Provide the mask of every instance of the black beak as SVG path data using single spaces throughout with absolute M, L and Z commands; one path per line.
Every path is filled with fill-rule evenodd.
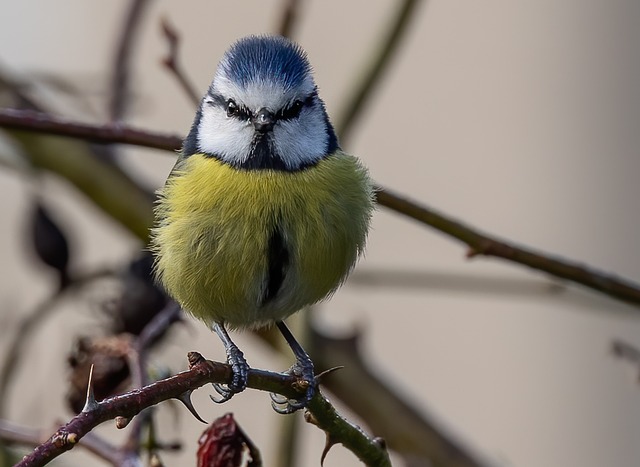
M 275 122 L 275 115 L 265 108 L 261 108 L 256 114 L 252 120 L 255 130 L 261 133 L 265 133 L 272 130 Z

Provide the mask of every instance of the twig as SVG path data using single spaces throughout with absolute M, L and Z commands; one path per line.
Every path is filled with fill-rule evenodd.
M 0 439 L 8 443 L 14 443 L 32 447 L 37 446 L 45 440 L 48 433 L 43 430 L 34 429 L 20 426 L 5 420 L 0 420 Z M 119 464 L 120 458 L 117 448 L 107 441 L 93 433 L 88 433 L 83 439 L 79 446 L 83 448 L 115 466 Z
M 45 323 L 47 318 L 55 308 L 55 304 L 66 294 L 94 280 L 114 275 L 114 271 L 109 269 L 103 269 L 84 274 L 80 276 L 71 277 L 71 282 L 66 288 L 57 290 L 52 295 L 42 302 L 27 316 L 21 321 L 16 330 L 12 332 L 11 342 L 6 353 L 3 357 L 2 364 L 0 368 L 0 417 L 4 411 L 9 385 L 13 380 L 13 373 L 18 368 L 30 340 L 30 336 L 38 327 Z
M 412 405 L 397 393 L 397 389 L 389 379 L 379 377 L 367 362 L 359 348 L 359 334 L 340 338 L 331 337 L 321 332 L 312 323 L 308 328 L 307 348 L 318 372 L 344 365 L 349 371 L 336 371 L 322 378 L 322 386 L 342 401 L 375 433 L 385 440 L 390 449 L 406 460 L 406 465 L 420 465 L 427 464 L 436 467 L 495 467 L 495 463 L 476 452 L 438 419 Z M 280 340 L 273 328 L 254 330 L 254 334 L 273 349 L 279 351 Z M 361 391 L 353 388 L 367 388 Z
M 59 429 L 44 443 L 40 445 L 16 465 L 20 467 L 42 466 L 72 448 L 88 433 L 100 423 L 122 416 L 120 426 L 125 426 L 127 421 L 145 409 L 168 399 L 177 398 L 190 391 L 209 383 L 230 383 L 232 376 L 232 371 L 229 365 L 205 360 L 197 352 L 191 352 L 189 356 L 190 366 L 189 370 L 163 380 L 155 382 L 143 388 L 96 403 L 93 409 L 79 414 Z M 310 410 L 316 419 L 323 420 L 322 425 L 340 443 L 360 449 L 366 446 L 367 452 L 355 452 L 359 457 L 374 458 L 382 458 L 387 455 L 385 449 L 361 432 L 345 425 L 346 421 L 333 412 L 333 408 L 318 391 L 310 405 Z M 249 371 L 248 387 L 265 391 L 276 392 L 291 398 L 300 397 L 294 388 L 298 384 L 297 377 L 253 369 Z M 367 465 L 387 465 L 371 463 Z M 324 420 L 333 420 L 326 424 Z M 358 439 L 347 439 L 352 436 Z M 326 418 L 333 415 L 332 419 Z
M 148 4 L 148 0 L 132 0 L 124 22 L 123 29 L 118 42 L 111 83 L 111 101 L 109 107 L 109 115 L 111 121 L 116 121 L 121 119 L 126 109 L 126 104 L 129 100 L 129 80 L 130 62 L 135 38 L 141 24 L 141 19 L 145 8 Z
M 162 62 L 165 67 L 174 75 L 185 92 L 192 102 L 197 105 L 199 102 L 200 98 L 195 86 L 193 84 L 188 78 L 180 66 L 178 59 L 179 55 L 178 51 L 180 43 L 180 37 L 176 30 L 171 25 L 167 19 L 163 18 L 161 22 L 161 27 L 163 34 L 167 41 L 169 48 L 167 55 Z
M 169 328 L 174 323 L 179 320 L 182 315 L 181 308 L 175 301 L 171 301 L 150 321 L 146 325 L 138 337 L 134 340 L 128 353 L 128 357 L 131 375 L 132 384 L 135 389 L 142 388 L 148 384 L 147 367 L 147 352 L 152 343 Z M 140 441 L 144 426 L 152 424 L 152 408 L 148 408 L 135 419 L 131 427 L 129 435 L 124 445 L 121 450 L 124 455 L 129 457 L 138 456 L 141 443 Z
M 460 222 L 456 221 L 433 210 L 378 186 L 377 199 L 380 204 L 430 226 L 470 246 L 467 256 L 471 258 L 479 255 L 492 256 L 527 266 L 533 269 L 548 273 L 558 278 L 569 280 L 606 294 L 614 298 L 638 305 L 640 301 L 640 286 L 630 281 L 569 260 L 556 258 L 521 247 L 482 233 Z
M 148 384 L 146 373 L 146 353 L 151 344 L 169 328 L 170 326 L 181 318 L 182 314 L 180 306 L 174 301 L 170 301 L 164 308 L 149 321 L 135 340 L 129 353 L 132 381 L 133 386 L 137 388 L 145 386 Z
M 534 252 L 523 247 L 483 234 L 471 227 L 459 222 L 432 209 L 379 186 L 377 186 L 377 202 L 381 205 L 431 227 L 470 246 L 468 257 L 481 255 L 492 256 L 548 273 L 556 277 L 572 281 L 608 295 L 619 300 L 638 305 L 640 304 L 640 285 L 632 282 L 572 261 L 558 259 L 542 253 Z M 108 143 L 116 142 L 174 151 L 180 148 L 181 142 L 179 137 L 132 129 L 123 125 L 92 125 L 69 121 L 34 112 L 5 109 L 0 111 L 0 127 L 6 127 L 28 131 L 43 132 Z
M 342 141 L 346 141 L 350 136 L 351 130 L 364 109 L 368 101 L 379 82 L 390 61 L 399 45 L 410 20 L 420 2 L 419 0 L 404 0 L 397 8 L 395 15 L 390 23 L 388 32 L 382 35 L 382 38 L 369 61 L 361 73 L 360 78 L 356 83 L 353 90 L 349 92 L 336 121 L 337 132 Z
M 8 129 L 19 130 L 71 137 L 99 143 L 109 144 L 118 143 L 167 150 L 179 150 L 182 144 L 182 139 L 177 136 L 147 132 L 133 128 L 123 124 L 115 123 L 109 123 L 102 125 L 87 124 L 29 110 L 3 109 L 0 112 L 0 126 Z
M 279 25 L 277 29 L 278 33 L 282 36 L 291 38 L 295 27 L 298 21 L 302 0 L 284 0 L 283 3 L 282 12 Z

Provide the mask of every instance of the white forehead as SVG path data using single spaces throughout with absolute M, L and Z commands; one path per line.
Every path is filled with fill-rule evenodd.
M 223 75 L 218 72 L 211 86 L 211 91 L 221 95 L 226 99 L 233 99 L 239 104 L 243 105 L 252 110 L 257 110 L 261 108 L 266 108 L 272 112 L 276 112 L 291 103 L 297 99 L 303 99 L 315 91 L 315 84 L 311 75 L 305 76 L 298 86 L 294 87 L 286 88 L 277 82 L 265 80 L 258 80 L 249 82 L 246 86 L 236 82 Z

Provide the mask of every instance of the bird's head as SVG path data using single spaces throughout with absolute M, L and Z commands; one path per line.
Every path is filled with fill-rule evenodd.
M 185 143 L 184 156 L 197 152 L 212 156 L 237 168 L 248 169 L 270 169 L 294 171 L 311 166 L 338 147 L 336 137 L 318 93 L 305 52 L 296 44 L 280 36 L 251 36 L 242 39 L 232 45 L 222 58 L 212 83 L 202 101 L 190 134 Z

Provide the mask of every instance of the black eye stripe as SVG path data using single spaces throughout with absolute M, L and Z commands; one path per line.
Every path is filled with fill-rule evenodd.
M 215 107 L 219 107 L 225 110 L 229 118 L 236 118 L 240 120 L 246 120 L 250 119 L 252 114 L 245 106 L 239 105 L 232 99 L 226 99 L 223 95 L 219 94 L 209 94 L 209 100 L 207 100 L 207 104 Z M 229 108 L 231 106 L 235 106 L 235 110 L 231 113 Z
M 222 94 L 209 94 L 206 103 L 212 106 L 219 107 L 225 110 L 229 118 L 235 118 L 243 121 L 252 119 L 253 114 L 249 109 L 242 105 L 238 105 L 233 99 L 227 99 Z M 276 114 L 276 119 L 285 121 L 294 119 L 298 117 L 304 107 L 310 107 L 314 105 L 317 93 L 313 92 L 303 100 L 297 100 Z
M 312 93 L 303 100 L 297 100 L 295 101 L 287 107 L 281 110 L 278 115 L 278 120 L 290 120 L 298 117 L 304 107 L 311 107 L 314 103 L 316 93 Z

